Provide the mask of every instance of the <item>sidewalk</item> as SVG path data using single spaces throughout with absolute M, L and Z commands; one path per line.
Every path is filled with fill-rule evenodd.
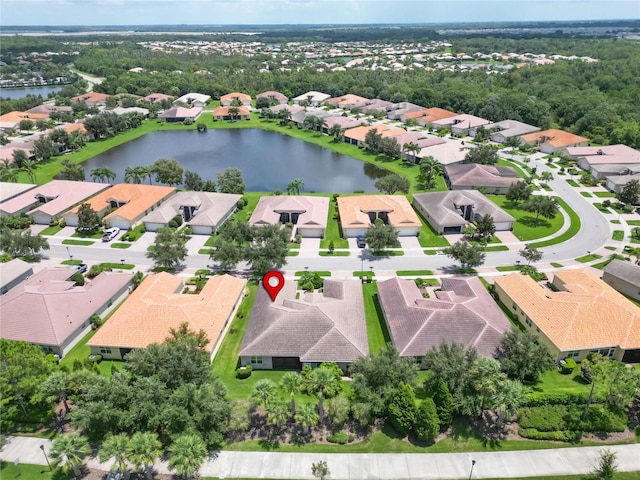
M 573 475 L 587 474 L 591 471 L 603 447 L 572 448 L 520 451 L 423 454 L 324 454 L 222 451 L 214 454 L 201 466 L 200 475 L 218 478 L 309 479 L 313 479 L 311 464 L 326 460 L 331 480 L 363 480 L 372 478 L 393 480 L 436 479 L 465 479 L 470 477 L 472 460 L 476 460 L 471 477 L 478 479 L 483 478 L 512 478 L 532 476 Z M 18 459 L 23 463 L 47 465 L 39 445 L 44 445 L 45 451 L 49 453 L 51 441 L 42 439 L 26 437 L 9 437 L 9 442 L 0 453 L 2 461 L 12 462 Z M 630 472 L 640 471 L 640 444 L 614 445 L 606 447 L 617 454 L 618 470 Z M 107 470 L 110 464 L 101 464 L 95 457 L 87 459 L 86 464 L 91 468 Z M 159 473 L 169 473 L 166 462 L 156 462 L 155 467 Z

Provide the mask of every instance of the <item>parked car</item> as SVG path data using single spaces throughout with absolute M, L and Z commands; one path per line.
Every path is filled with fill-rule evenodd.
M 365 237 L 362 235 L 357 235 L 356 238 L 357 247 L 360 248 L 365 248 L 366 246 Z
M 87 270 L 88 269 L 87 264 L 83 263 L 80 264 L 76 266 L 77 272 L 78 273 L 85 273 Z
M 102 240 L 104 242 L 108 242 L 112 240 L 117 236 L 120 231 L 121 230 L 117 227 L 114 227 L 104 230 Z

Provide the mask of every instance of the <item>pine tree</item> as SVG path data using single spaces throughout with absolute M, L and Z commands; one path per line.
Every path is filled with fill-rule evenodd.
M 398 432 L 406 434 L 413 428 L 416 420 L 417 411 L 416 400 L 413 388 L 409 385 L 404 383 L 400 383 L 395 393 L 392 397 L 388 409 L 389 419 L 392 425 Z
M 416 416 L 415 429 L 417 437 L 421 440 L 429 442 L 433 442 L 439 433 L 440 425 L 436 411 L 436 406 L 431 398 L 426 398 L 421 404 Z
M 442 378 L 439 378 L 435 386 L 435 390 L 433 393 L 433 399 L 440 424 L 440 428 L 445 429 L 451 424 L 453 408 L 453 398 L 446 384 Z

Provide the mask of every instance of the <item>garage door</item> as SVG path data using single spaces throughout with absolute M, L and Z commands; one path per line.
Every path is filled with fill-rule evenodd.
M 444 227 L 443 232 L 443 234 L 460 233 L 461 233 L 462 228 L 461 226 L 458 226 L 454 227 Z

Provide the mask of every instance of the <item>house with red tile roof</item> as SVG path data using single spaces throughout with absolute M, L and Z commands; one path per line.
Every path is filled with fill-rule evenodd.
M 106 101 L 111 95 L 95 92 L 89 92 L 73 97 L 70 100 L 73 102 L 81 102 L 85 103 L 88 107 L 97 106 L 106 106 Z
M 386 224 L 390 224 L 399 231 L 399 236 L 413 236 L 417 235 L 421 226 L 420 220 L 405 197 L 401 195 L 362 195 L 360 196 L 341 196 L 337 198 L 337 202 L 343 235 L 349 237 L 354 237 L 358 235 L 364 235 L 370 226 L 379 218 Z
M 288 101 L 288 97 L 281 93 L 276 91 L 267 91 L 256 95 L 256 99 L 261 98 L 266 98 L 270 100 L 279 104 L 287 104 Z
M 103 316 L 126 297 L 133 275 L 129 273 L 103 272 L 92 280 L 88 280 L 83 286 L 77 286 L 69 278 L 76 272 L 76 268 L 49 268 L 32 275 L 0 297 L 0 337 L 10 340 L 20 340 L 41 346 L 45 352 L 57 354 L 62 357 L 91 330 L 90 317 L 95 314 Z
M 19 125 L 22 120 L 30 120 L 35 123 L 35 121 L 40 120 L 44 120 L 48 119 L 48 113 L 45 114 L 41 113 L 30 113 L 19 111 L 11 111 L 0 116 L 0 130 L 8 130 L 10 129 L 15 130 L 19 129 Z
M 161 101 L 172 101 L 174 97 L 165 94 L 159 93 L 153 93 L 146 96 L 142 97 L 141 101 L 143 101 L 151 104 L 163 102 Z
M 117 227 L 124 230 L 132 228 L 140 222 L 144 216 L 159 207 L 162 202 L 176 192 L 175 187 L 155 185 L 121 183 L 101 192 L 86 202 L 101 216 L 111 209 L 112 211 L 102 219 L 111 227 Z M 78 221 L 78 213 L 80 205 L 79 205 L 62 216 L 68 226 L 76 226 Z
M 432 108 L 428 108 L 424 114 L 417 119 L 420 126 L 424 126 L 431 127 L 433 122 L 439 120 L 456 116 L 458 114 L 454 112 L 439 108 L 434 107 Z
M 501 337 L 512 328 L 510 322 L 477 277 L 454 277 L 441 279 L 441 287 L 433 292 L 431 297 L 425 299 L 413 280 L 394 277 L 388 280 L 378 282 L 378 296 L 383 315 L 393 343 L 402 357 L 414 357 L 418 362 L 430 350 L 436 348 L 443 342 L 460 344 L 466 349 L 474 347 L 480 357 L 496 357 Z
M 185 287 L 184 278 L 162 272 L 147 277 L 87 343 L 93 354 L 99 354 L 108 359 L 124 359 L 131 350 L 144 348 L 154 343 L 162 343 L 170 334 L 170 329 L 178 329 L 182 323 L 187 323 L 190 330 L 197 332 L 203 330 L 210 342 L 207 347 L 212 359 L 222 339 L 222 335 L 237 310 L 245 294 L 246 280 L 226 274 L 209 278 L 202 290 L 197 294 L 182 293 Z
M 222 106 L 227 107 L 231 105 L 234 100 L 238 100 L 242 105 L 242 106 L 249 107 L 251 106 L 252 98 L 251 96 L 243 93 L 237 92 L 228 93 L 228 94 L 220 96 L 220 102 Z
M 229 112 L 230 109 L 235 107 L 225 106 L 214 108 L 213 112 L 213 116 L 214 120 L 248 120 L 250 117 L 250 112 L 249 108 L 243 106 L 237 107 L 237 114 L 231 115 Z
M 549 154 L 556 153 L 564 153 L 568 147 L 588 147 L 589 139 L 565 131 L 554 129 L 550 129 L 519 136 L 523 143 L 537 147 L 539 151 Z
M 356 359 L 369 353 L 362 287 L 358 280 L 343 280 L 325 279 L 322 292 L 297 292 L 297 282 L 286 282 L 273 302 L 263 287 L 258 289 L 239 352 L 241 366 L 251 365 L 253 369 L 299 369 L 306 365 L 313 368 L 324 362 L 335 362 L 344 370 Z
M 189 108 L 180 106 L 176 106 L 166 110 L 157 116 L 167 122 L 183 122 L 188 119 L 194 121 L 201 115 L 202 111 L 202 107 L 196 107 L 196 106 Z
M 80 203 L 106 189 L 110 185 L 91 182 L 84 182 L 64 180 L 54 180 L 48 183 L 29 190 L 6 201 L 0 203 L 0 216 L 19 215 L 25 212 L 37 224 L 48 224 L 55 218 L 61 217 L 64 213 Z
M 528 331 L 532 332 L 547 349 L 554 359 L 572 358 L 581 362 L 591 351 L 627 363 L 640 363 L 640 309 L 629 300 L 589 270 L 561 270 L 554 273 L 552 284 L 553 290 L 533 280 L 530 276 L 515 273 L 495 278 L 495 291 L 502 303 L 523 326 Z
M 261 226 L 292 223 L 294 227 L 293 235 L 298 233 L 303 237 L 309 237 L 322 238 L 326 229 L 329 205 L 329 199 L 325 197 L 305 196 L 282 196 L 265 196 L 261 197 L 249 220 L 249 226 Z
M 24 112 L 30 114 L 44 114 L 48 116 L 53 112 L 71 112 L 73 111 L 72 107 L 68 106 L 61 106 L 50 104 L 44 104 L 32 108 Z
M 330 98 L 326 102 L 336 107 L 344 109 L 348 109 L 359 103 L 365 103 L 369 101 L 367 98 L 352 94 L 347 94 L 342 96 Z
M 406 129 L 398 128 L 392 128 L 385 124 L 374 124 L 376 125 L 361 126 L 349 129 L 344 132 L 344 141 L 354 145 L 364 145 L 366 136 L 367 133 L 372 130 L 376 130 L 383 138 L 396 136 L 407 133 Z

